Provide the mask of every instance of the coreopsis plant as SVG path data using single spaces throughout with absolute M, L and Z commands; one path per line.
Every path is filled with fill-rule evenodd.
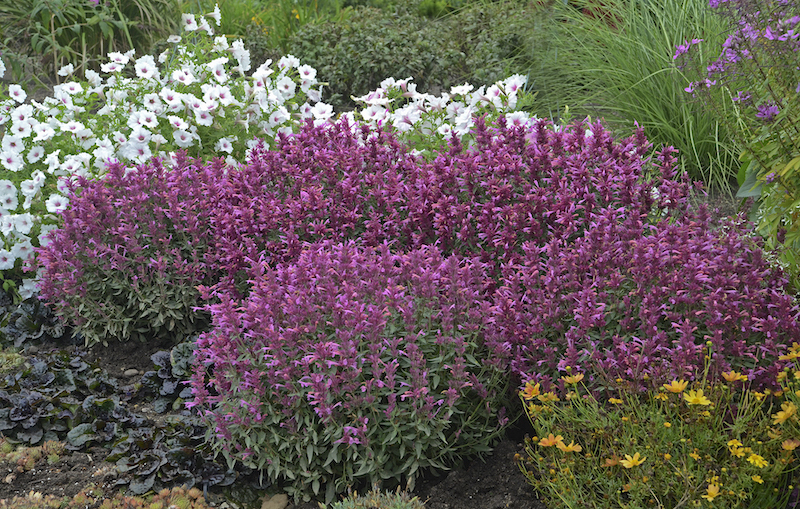
M 550 508 L 589 507 L 594 508 L 639 507 L 665 508 L 702 507 L 746 508 L 751 507 L 784 507 L 794 487 L 790 485 L 797 462 L 795 450 L 800 441 L 776 430 L 777 421 L 792 408 L 779 395 L 754 391 L 747 376 L 740 372 L 730 371 L 713 381 L 705 374 L 692 383 L 677 379 L 641 392 L 638 383 L 622 378 L 612 381 L 614 391 L 611 398 L 598 400 L 582 382 L 587 374 L 568 369 L 549 392 L 539 383 L 530 382 L 519 392 L 536 436 L 526 439 L 525 454 L 516 457 L 519 467 Z M 713 355 L 713 347 L 707 347 L 703 353 Z
M 700 39 L 688 40 L 677 48 L 674 57 L 680 66 L 695 67 L 698 79 L 685 89 L 719 110 L 730 109 L 716 103 L 715 89 L 727 90 L 736 116 L 729 119 L 740 144 L 744 149 L 741 158 L 743 165 L 739 174 L 739 197 L 757 197 L 758 207 L 755 215 L 759 234 L 765 237 L 768 249 L 777 251 L 780 261 L 791 273 L 795 289 L 800 288 L 800 222 L 798 218 L 800 199 L 800 68 L 797 64 L 800 52 L 800 7 L 797 3 L 778 0 L 710 0 L 709 5 L 730 27 L 729 34 L 719 51 L 719 57 L 711 63 L 699 61 L 696 50 L 706 42 Z
M 254 137 L 270 142 L 279 132 L 292 132 L 306 116 L 322 123 L 333 113 L 318 101 L 321 92 L 313 69 L 286 55 L 274 68 L 268 60 L 254 70 L 242 40 L 230 42 L 225 35 L 214 37 L 213 26 L 219 23 L 219 10 L 203 15 L 183 14 L 183 34 L 170 37 L 166 51 L 156 57 L 149 55 L 137 57 L 133 51 L 109 53 L 99 72 L 86 69 L 83 80 L 74 78 L 72 65 L 58 71 L 67 80 L 54 88 L 52 96 L 40 101 L 28 101 L 26 92 L 14 83 L 0 93 L 0 178 L 0 271 L 18 267 L 33 256 L 33 248 L 43 244 L 46 233 L 60 224 L 59 216 L 70 203 L 64 190 L 68 181 L 77 176 L 95 177 L 104 174 L 107 163 L 141 164 L 156 156 L 172 161 L 180 150 L 205 160 L 222 156 L 230 166 L 244 161 L 245 154 Z M 26 297 L 34 290 L 32 280 L 25 283 Z
M 484 265 L 477 260 L 443 255 L 432 245 L 395 255 L 387 242 L 376 248 L 361 248 L 355 242 L 339 243 L 329 241 L 307 245 L 295 261 L 270 267 L 265 261 L 248 297 L 240 299 L 226 291 L 209 292 L 220 301 L 209 306 L 215 328 L 198 339 L 197 360 L 210 369 L 210 380 L 201 368 L 192 377 L 193 406 L 203 406 L 209 426 L 209 438 L 231 463 L 239 461 L 260 471 L 297 498 L 323 497 L 330 502 L 337 493 L 378 482 L 412 484 L 424 470 L 442 471 L 453 467 L 460 457 L 486 452 L 507 423 L 503 408 L 509 381 L 502 364 L 491 359 L 481 339 L 486 316 Z

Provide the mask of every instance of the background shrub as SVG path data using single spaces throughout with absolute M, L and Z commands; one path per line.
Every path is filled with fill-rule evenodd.
M 443 256 L 433 246 L 395 255 L 386 244 L 376 249 L 325 242 L 307 246 L 295 262 L 278 265 L 274 270 L 263 263 L 263 274 L 254 282 L 250 296 L 241 302 L 220 291 L 215 294 L 221 301 L 210 306 L 215 328 L 198 339 L 197 359 L 212 370 L 211 395 L 200 370 L 193 377 L 194 404 L 214 404 L 206 414 L 217 447 L 232 461 L 238 460 L 265 473 L 272 481 L 284 481 L 295 498 L 324 495 L 328 502 L 355 483 L 408 480 L 410 486 L 423 469 L 450 469 L 460 457 L 488 451 L 506 421 L 503 408 L 509 381 L 501 365 L 491 361 L 481 339 L 486 310 L 483 269 L 479 262 Z
M 318 79 L 329 83 L 324 100 L 339 108 L 352 108 L 351 96 L 361 96 L 377 88 L 384 79 L 413 77 L 419 89 L 437 95 L 453 86 L 468 81 L 475 86 L 488 85 L 513 74 L 505 59 L 516 56 L 529 38 L 532 22 L 526 10 L 515 4 L 488 4 L 481 7 L 463 9 L 441 19 L 429 20 L 402 8 L 381 10 L 370 8 L 357 8 L 346 21 L 305 25 L 289 42 L 286 50 L 318 70 Z

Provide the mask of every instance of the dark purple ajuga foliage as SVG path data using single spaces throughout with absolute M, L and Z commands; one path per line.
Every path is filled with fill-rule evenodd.
M 388 245 L 363 250 L 354 243 L 338 244 L 329 241 L 307 246 L 294 262 L 278 264 L 274 269 L 264 263 L 247 299 L 240 301 L 218 291 L 219 303 L 209 306 L 215 328 L 198 339 L 197 360 L 214 368 L 210 383 L 218 395 L 209 394 L 203 372 L 193 376 L 194 405 L 213 404 L 208 414 L 225 454 L 267 472 L 270 478 L 287 480 L 299 495 L 335 482 L 337 494 L 354 481 L 413 480 L 422 468 L 446 468 L 460 456 L 486 450 L 504 424 L 502 405 L 509 388 L 503 365 L 491 359 L 480 338 L 488 312 L 485 291 L 486 274 L 481 263 L 457 257 L 443 258 L 435 247 L 426 247 L 403 254 L 393 254 Z M 313 448 L 313 455 L 306 457 L 307 447 Z

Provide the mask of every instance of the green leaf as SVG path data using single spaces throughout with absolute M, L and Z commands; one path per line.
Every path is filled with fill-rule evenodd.
M 92 423 L 84 423 L 78 425 L 68 432 L 67 437 L 69 444 L 75 447 L 81 447 L 88 442 L 95 438 L 92 428 Z

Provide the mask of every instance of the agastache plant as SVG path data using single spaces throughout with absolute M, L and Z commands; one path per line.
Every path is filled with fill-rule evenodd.
M 445 257 L 433 246 L 394 255 L 388 243 L 375 248 L 360 248 L 354 241 L 343 244 L 327 241 L 306 246 L 296 261 L 272 267 L 264 264 L 248 298 L 240 301 L 223 292 L 214 292 L 220 303 L 209 305 L 215 328 L 198 339 L 197 360 L 211 369 L 210 382 L 199 368 L 192 379 L 193 406 L 203 405 L 212 440 L 231 462 L 238 461 L 264 472 L 272 481 L 282 481 L 295 498 L 324 497 L 329 501 L 355 483 L 407 481 L 411 487 L 422 469 L 449 470 L 460 457 L 487 451 L 507 421 L 502 407 L 509 381 L 500 363 L 491 362 L 481 340 L 486 311 L 483 264 L 475 260 Z
M 696 39 L 679 46 L 675 53 L 676 62 L 683 67 L 694 67 L 699 79 L 688 86 L 685 90 L 721 110 L 723 105 L 715 104 L 711 89 L 722 88 L 728 91 L 735 114 L 732 132 L 737 134 L 739 143 L 744 149 L 741 157 L 743 165 L 739 175 L 740 188 L 737 197 L 758 199 L 758 207 L 755 213 L 758 232 L 765 237 L 767 249 L 777 251 L 781 264 L 789 270 L 795 289 L 800 288 L 800 230 L 797 219 L 800 185 L 800 68 L 798 64 L 800 47 L 800 9 L 796 3 L 777 0 L 711 0 L 709 4 L 714 13 L 726 20 L 730 27 L 729 35 L 720 50 L 718 58 L 710 63 L 698 61 L 695 49 L 705 41 Z

